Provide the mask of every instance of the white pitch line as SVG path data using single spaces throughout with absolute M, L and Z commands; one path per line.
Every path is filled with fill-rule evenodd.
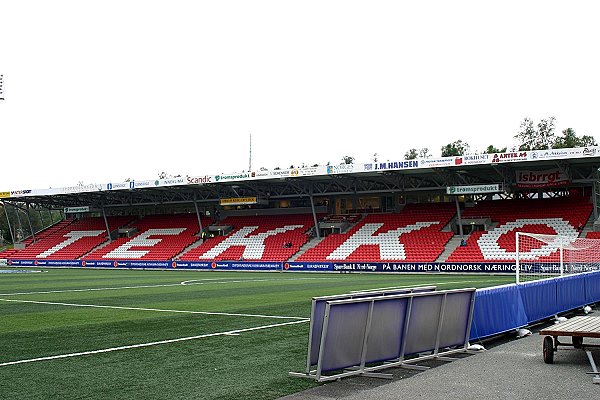
M 413 285 L 409 285 L 397 286 L 387 287 L 375 288 L 360 290 L 354 290 L 350 292 L 352 293 L 357 293 L 375 291 L 381 290 L 396 289 L 401 289 L 415 287 L 420 287 L 424 285 L 422 284 L 417 284 Z
M 46 294 L 95 291 L 116 290 L 148 288 L 163 287 L 171 287 L 182 286 L 182 285 L 181 281 L 180 283 L 131 286 L 111 287 L 76 289 L 40 291 L 28 292 L 4 293 L 0 293 L 0 296 L 31 295 L 32 294 Z M 212 280 L 209 282 L 188 283 L 183 286 L 196 285 L 215 284 L 243 283 L 248 282 L 256 282 L 275 281 L 279 282 L 303 280 L 316 280 L 331 279 L 333 278 L 301 278 L 279 279 L 281 278 L 273 279 L 245 279 L 218 281 Z M 234 279 L 233 277 L 228 279 Z
M 472 283 L 482 283 L 497 282 L 498 280 L 499 279 L 494 279 L 492 280 L 472 280 L 462 281 L 444 282 L 434 283 L 431 285 L 444 285 L 453 284 Z
M 496 279 L 492 280 L 478 280 L 456 281 L 444 282 L 430 283 L 422 284 L 424 283 L 419 284 L 400 286 L 385 287 L 351 291 L 350 293 L 356 293 L 376 291 L 382 290 L 397 289 L 409 288 L 414 287 L 419 287 L 431 285 L 444 285 L 451 284 L 474 283 L 483 283 L 496 282 L 499 280 Z
M 166 309 L 146 308 L 135 307 L 113 306 L 104 305 L 82 304 L 72 303 L 56 302 L 40 301 L 26 300 L 8 299 L 0 298 L 0 301 L 10 302 L 38 304 L 55 305 L 64 306 L 97 308 L 126 310 L 147 311 L 161 312 L 180 313 L 192 314 L 209 315 L 234 316 L 280 319 L 290 319 L 305 320 L 305 317 L 299 317 L 277 316 L 270 315 L 250 314 L 234 313 L 212 312 L 199 311 L 179 310 Z
M 308 322 L 310 320 L 306 319 L 301 321 L 294 321 L 276 324 L 266 325 L 251 328 L 239 329 L 230 331 L 213 333 L 167 340 L 131 345 L 110 348 L 97 350 L 73 353 L 43 357 L 31 359 L 27 359 L 0 363 L 0 367 L 43 361 L 53 360 L 88 355 L 97 354 L 130 349 L 147 347 L 199 339 L 220 336 L 233 336 L 238 335 L 241 333 L 254 331 Z

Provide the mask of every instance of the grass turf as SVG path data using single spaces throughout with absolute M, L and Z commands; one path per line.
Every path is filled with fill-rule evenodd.
M 513 281 L 513 276 L 465 275 L 250 273 L 218 272 L 101 270 L 79 269 L 52 269 L 37 274 L 0 274 L 0 364 L 9 362 L 197 336 L 297 321 L 293 319 L 278 319 L 271 316 L 310 317 L 311 297 L 345 293 L 351 291 L 397 286 L 418 286 L 434 284 L 440 289 L 493 286 Z M 300 323 L 245 332 L 238 335 L 222 335 L 89 355 L 0 366 L 0 399 L 41 399 L 58 398 L 81 399 L 273 399 L 315 386 L 315 382 L 286 376 L 288 371 L 302 371 L 305 366 L 309 323 Z M 139 308 L 258 315 L 265 316 L 178 313 L 143 310 Z M 119 308 L 100 308 L 91 306 L 123 307 Z

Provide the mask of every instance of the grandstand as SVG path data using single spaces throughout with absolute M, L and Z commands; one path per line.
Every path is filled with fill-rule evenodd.
M 10 191 L 10 197 L 2 200 L 3 206 L 22 210 L 73 209 L 63 220 L 35 234 L 31 233 L 16 249 L 5 250 L 1 257 L 19 265 L 37 265 L 44 260 L 80 262 L 68 265 L 144 267 L 143 261 L 163 262 L 156 267 L 270 269 L 306 270 L 319 263 L 319 270 L 355 269 L 357 263 L 367 264 L 369 270 L 383 272 L 392 264 L 395 271 L 402 271 L 402 264 L 435 264 L 438 271 L 445 264 L 477 263 L 484 272 L 487 264 L 505 263 L 507 273 L 515 262 L 515 231 L 592 237 L 598 215 L 597 193 L 600 187 L 597 177 L 600 160 L 597 149 L 582 148 L 553 153 L 535 151 L 514 153 L 414 160 L 410 163 L 398 162 L 357 164 L 351 168 L 313 167 L 274 171 L 263 171 L 233 175 L 216 175 L 55 189 Z M 536 182 L 534 187 L 525 187 L 514 179 L 522 171 L 546 170 L 555 166 L 558 158 L 564 170 L 569 172 L 569 180 L 557 188 L 552 182 Z M 455 186 L 460 182 L 495 188 L 490 192 L 454 195 L 449 190 L 456 187 L 471 190 L 469 185 Z M 557 262 L 557 253 L 540 258 L 540 262 Z M 97 260 L 117 263 L 87 263 Z
M 5 250 L 6 258 L 19 259 L 95 260 L 214 261 L 325 262 L 432 263 L 438 261 L 453 237 L 459 237 L 451 228 L 456 229 L 457 213 L 454 203 L 407 204 L 400 212 L 354 214 L 348 218 L 338 215 L 319 215 L 319 226 L 342 222 L 348 228 L 342 233 L 331 233 L 321 239 L 313 236 L 314 217 L 309 213 L 299 214 L 229 216 L 217 222 L 203 215 L 201 221 L 206 236 L 202 238 L 198 220 L 194 214 L 161 214 L 142 217 L 108 217 L 108 223 L 113 236 L 121 231 L 134 233 L 109 241 L 102 218 L 96 217 L 64 220 L 38 234 L 35 242 L 29 237 L 24 250 Z M 466 236 L 465 245 L 456 247 L 444 261 L 450 263 L 473 262 L 515 262 L 515 231 L 548 234 L 558 234 L 577 237 L 592 215 L 592 204 L 587 198 L 576 196 L 541 199 L 512 199 L 484 200 L 462 211 L 463 220 L 483 218 L 490 221 L 490 229 L 474 231 Z M 538 261 L 556 262 L 559 256 L 556 252 Z M 588 237 L 597 235 L 590 231 Z

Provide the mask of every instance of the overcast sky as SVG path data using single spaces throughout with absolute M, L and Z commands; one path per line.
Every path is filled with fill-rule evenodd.
M 599 1 L 347 1 L 179 1 L 175 0 L 31 1 L 0 0 L 0 74 L 4 75 L 5 100 L 0 102 L 1 190 L 52 187 L 156 178 L 159 172 L 192 176 L 249 170 L 249 133 L 252 137 L 252 169 L 338 163 L 348 154 L 358 162 L 371 161 L 376 152 L 380 161 L 402 159 L 407 149 L 427 147 L 437 157 L 442 146 L 461 138 L 476 152 L 490 145 L 511 147 L 522 120 L 556 117 L 558 133 L 569 127 L 600 140 Z

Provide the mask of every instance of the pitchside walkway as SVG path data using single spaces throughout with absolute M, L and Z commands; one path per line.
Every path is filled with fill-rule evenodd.
M 396 368 L 384 371 L 394 375 L 393 381 L 362 377 L 345 379 L 282 398 L 286 400 L 325 400 L 338 399 L 349 400 L 414 399 L 445 400 L 449 398 L 497 400 L 514 399 L 541 399 L 545 400 L 560 399 L 600 399 L 600 385 L 592 384 L 592 376 L 585 373 L 592 370 L 585 354 L 582 350 L 560 348 L 555 355 L 555 364 L 549 365 L 544 363 L 542 356 L 542 337 L 537 333 L 549 323 L 535 327 L 533 335 L 520 339 L 501 339 L 484 345 L 489 349 L 479 354 L 467 356 L 451 363 L 431 362 L 422 364 L 434 367 L 426 371 L 419 372 Z M 600 350 L 593 350 L 597 364 L 600 360 Z M 599 339 L 593 343 L 600 343 Z

